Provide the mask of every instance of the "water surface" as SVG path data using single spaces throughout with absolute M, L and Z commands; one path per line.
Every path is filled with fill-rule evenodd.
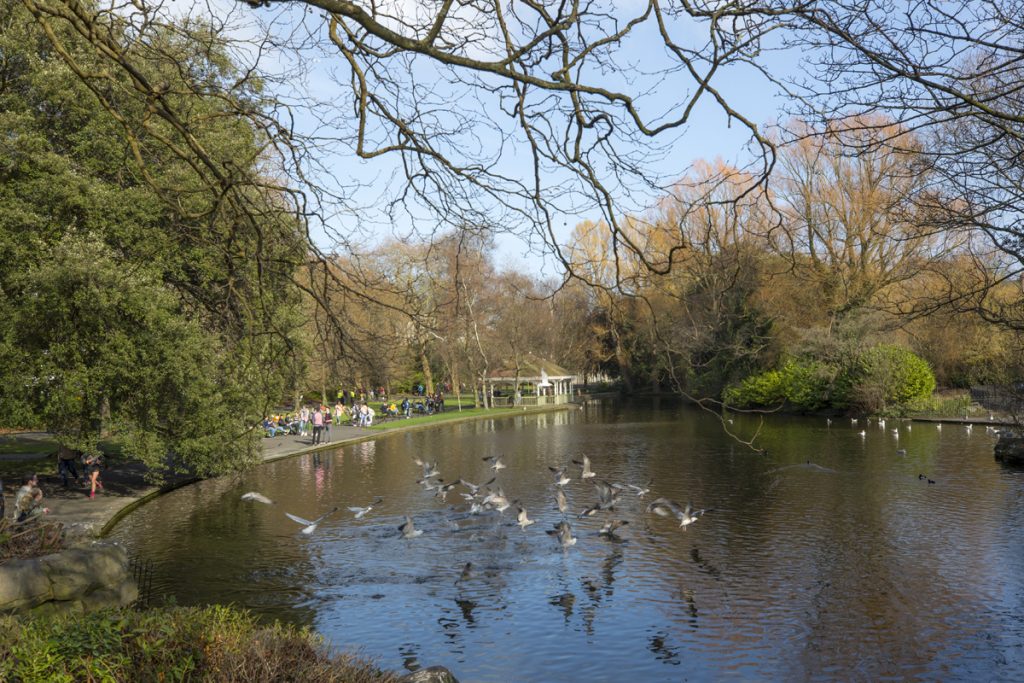
M 112 534 L 154 565 L 156 590 L 186 605 L 230 601 L 264 616 L 312 626 L 342 650 L 356 648 L 385 667 L 404 669 L 443 663 L 463 681 L 676 681 L 686 679 L 1024 679 L 1024 472 L 999 466 L 992 458 L 993 437 L 983 429 L 889 422 L 885 427 L 773 415 L 760 426 L 764 457 L 727 438 L 715 417 L 673 404 L 593 403 L 577 410 L 449 425 L 268 464 L 242 476 L 203 482 L 166 495 L 129 516 Z M 596 534 L 606 515 L 571 520 L 579 543 L 564 552 L 543 530 L 558 522 L 548 470 L 587 453 L 600 480 L 653 485 L 646 500 L 627 492 L 614 515 L 630 522 L 615 541 Z M 437 461 L 443 479 L 482 482 L 492 475 L 481 458 L 500 453 L 507 465 L 497 479 L 510 499 L 520 499 L 537 523 L 524 531 L 513 525 L 515 510 L 470 516 L 455 490 L 445 504 L 419 486 L 413 456 Z M 687 530 L 643 510 L 653 495 L 715 509 Z M 337 504 L 343 509 L 308 537 L 283 512 L 312 519 Z M 566 489 L 574 513 L 596 500 L 592 484 L 574 480 Z M 424 536 L 405 541 L 395 528 L 410 513 Z M 368 503 L 377 494 L 386 501 L 360 521 L 344 508 Z M 738 416 L 728 428 L 749 437 L 760 422 Z M 239 500 L 250 489 L 278 501 L 272 508 Z M 470 578 L 458 581 L 465 563 L 475 566 Z

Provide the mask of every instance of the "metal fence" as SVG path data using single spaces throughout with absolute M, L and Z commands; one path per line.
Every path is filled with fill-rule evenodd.
M 492 397 L 492 407 L 530 406 L 558 405 L 570 402 L 572 398 L 570 395 L 562 394 L 563 395 L 539 396 L 523 396 L 517 399 L 513 396 L 496 396 Z
M 1017 416 L 1024 413 L 1024 387 L 1020 387 L 1000 385 L 979 385 L 970 387 L 971 399 L 987 410 L 997 413 Z
M 152 605 L 154 599 L 153 576 L 152 561 L 134 557 L 129 560 L 129 571 L 138 589 L 138 597 L 133 605 L 137 608 L 146 608 Z

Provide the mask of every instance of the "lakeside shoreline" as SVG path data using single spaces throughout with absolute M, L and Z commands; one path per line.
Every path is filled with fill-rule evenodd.
M 117 477 L 127 479 L 121 486 L 110 486 L 91 500 L 86 489 L 62 489 L 56 477 L 46 473 L 46 504 L 52 509 L 46 520 L 64 523 L 73 546 L 76 541 L 101 539 L 107 536 L 121 520 L 146 503 L 160 496 L 202 480 L 200 477 L 191 477 L 163 485 L 147 484 L 144 479 L 145 472 L 138 462 L 111 466 L 104 476 L 113 471 Z M 486 419 L 496 419 L 520 415 L 578 409 L 579 403 L 570 402 L 561 404 L 512 408 L 498 408 L 488 412 L 452 418 L 419 420 L 407 425 L 402 419 L 389 422 L 378 429 L 341 425 L 333 426 L 333 439 L 328 443 L 312 444 L 310 437 L 293 436 L 264 438 L 261 460 L 256 466 L 289 458 L 351 445 L 397 434 Z

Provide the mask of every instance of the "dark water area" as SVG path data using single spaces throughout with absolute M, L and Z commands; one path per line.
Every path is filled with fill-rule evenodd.
M 1024 680 L 1024 471 L 1005 468 L 992 459 L 994 436 L 982 428 L 889 421 L 885 426 L 800 417 L 737 418 L 728 428 L 747 439 L 758 429 L 768 455 L 757 455 L 728 437 L 715 417 L 674 403 L 605 403 L 567 411 L 449 425 L 264 465 L 244 475 L 199 483 L 162 497 L 129 516 L 112 535 L 154 566 L 156 591 L 183 604 L 234 603 L 267 617 L 315 627 L 337 648 L 357 651 L 399 671 L 441 663 L 464 681 L 876 680 Z M 578 520 L 575 514 L 597 500 L 593 484 L 575 478 L 566 488 L 577 545 L 564 550 L 544 531 L 559 520 L 549 468 L 586 454 L 601 481 L 642 485 L 654 480 L 644 500 L 627 491 L 612 516 L 629 521 L 614 540 L 597 534 L 609 512 Z M 443 503 L 415 482 L 422 475 L 412 456 L 437 461 L 443 479 L 483 482 L 492 475 L 481 458 L 500 454 L 507 466 L 497 477 L 509 500 L 521 500 L 537 523 L 524 530 L 514 525 L 516 508 L 470 516 L 456 488 Z M 715 509 L 687 528 L 643 510 L 656 495 Z M 284 511 L 312 520 L 337 504 L 343 509 L 307 537 Z M 408 513 L 424 534 L 404 540 L 396 529 Z M 345 508 L 366 505 L 377 494 L 385 501 L 361 520 Z M 276 500 L 272 507 L 239 500 L 250 489 Z M 459 581 L 467 561 L 475 569 Z

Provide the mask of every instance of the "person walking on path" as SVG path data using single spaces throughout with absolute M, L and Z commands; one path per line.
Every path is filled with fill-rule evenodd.
M 299 436 L 307 436 L 308 425 L 310 418 L 310 412 L 307 406 L 302 406 L 299 415 Z
M 331 442 L 331 432 L 333 420 L 332 412 L 328 406 L 322 405 L 321 410 L 323 414 L 323 420 L 324 424 L 323 429 L 324 442 L 329 443 Z
M 78 484 L 80 479 L 75 462 L 81 458 L 83 452 L 72 449 L 64 445 L 59 445 L 57 453 L 58 463 L 58 473 L 61 478 L 64 489 L 69 487 L 68 479 L 70 475 L 72 481 Z
M 324 423 L 324 417 L 322 412 L 318 406 L 312 414 L 313 434 L 312 444 L 316 445 L 321 442 L 322 431 Z
M 86 456 L 84 461 L 86 471 L 90 478 L 91 487 L 90 498 L 94 499 L 97 488 L 103 490 L 103 485 L 100 479 L 100 472 L 102 465 L 102 456 L 99 452 L 95 452 Z

